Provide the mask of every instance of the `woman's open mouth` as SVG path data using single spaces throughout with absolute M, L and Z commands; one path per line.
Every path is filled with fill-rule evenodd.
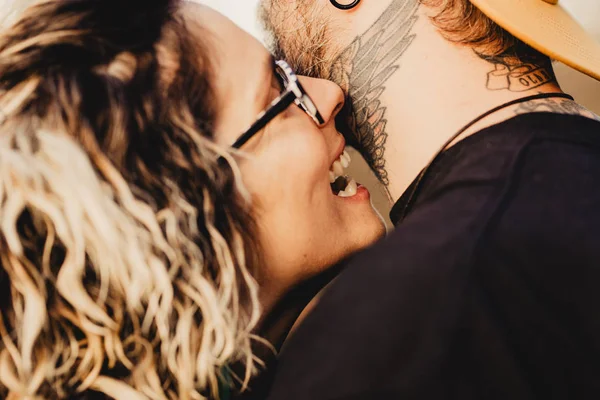
M 334 162 L 330 168 L 329 173 L 331 188 L 334 194 L 340 197 L 351 197 L 357 194 L 358 185 L 356 181 L 345 174 L 345 169 L 350 165 L 351 157 L 345 149 L 340 156 Z

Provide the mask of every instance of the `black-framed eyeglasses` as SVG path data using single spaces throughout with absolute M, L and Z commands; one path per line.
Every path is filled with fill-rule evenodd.
M 318 126 L 323 125 L 324 121 L 316 106 L 299 81 L 298 77 L 286 61 L 280 60 L 275 62 L 274 68 L 276 77 L 280 83 L 282 92 L 270 105 L 266 110 L 261 113 L 247 131 L 241 135 L 231 147 L 239 149 L 257 133 L 263 129 L 268 123 L 285 110 L 294 102 L 309 115 Z

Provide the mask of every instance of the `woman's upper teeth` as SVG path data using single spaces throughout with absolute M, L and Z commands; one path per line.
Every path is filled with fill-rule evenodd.
M 350 156 L 346 150 L 344 150 L 337 160 L 333 164 L 329 172 L 330 183 L 333 183 L 339 177 L 344 175 L 344 169 L 350 165 L 351 160 Z
M 347 151 L 345 149 L 342 154 L 333 163 L 329 172 L 329 179 L 335 194 L 340 197 L 352 197 L 357 193 L 358 185 L 355 180 L 345 176 L 344 171 L 350 164 L 351 158 Z M 341 184 L 345 186 L 342 191 L 338 188 L 334 188 L 334 185 L 339 185 Z
M 342 163 L 338 160 L 336 160 L 333 165 L 333 172 L 338 176 L 342 176 L 344 173 L 344 168 Z
M 347 151 L 345 150 L 344 150 L 339 159 L 342 164 L 342 165 L 344 168 L 348 168 L 351 162 L 351 158 Z

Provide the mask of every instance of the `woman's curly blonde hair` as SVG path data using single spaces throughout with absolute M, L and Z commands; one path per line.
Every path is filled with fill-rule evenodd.
M 0 37 L 0 397 L 7 399 L 48 399 L 99 396 L 126 399 L 187 399 L 218 398 L 220 385 L 232 383 L 233 376 L 246 383 L 257 362 L 252 352 L 253 331 L 260 314 L 256 282 L 253 277 L 260 259 L 249 206 L 232 153 L 211 141 L 211 125 L 215 117 L 214 96 L 210 84 L 211 69 L 206 40 L 190 33 L 176 0 L 43 0 L 28 8 Z M 238 375 L 228 369 L 233 365 L 244 365 Z

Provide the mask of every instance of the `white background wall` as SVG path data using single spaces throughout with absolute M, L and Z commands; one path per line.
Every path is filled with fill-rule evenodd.
M 192 0 L 194 1 L 208 5 L 224 14 L 244 29 L 258 38 L 260 38 L 260 33 L 259 24 L 256 23 L 256 13 L 255 13 L 259 0 Z

